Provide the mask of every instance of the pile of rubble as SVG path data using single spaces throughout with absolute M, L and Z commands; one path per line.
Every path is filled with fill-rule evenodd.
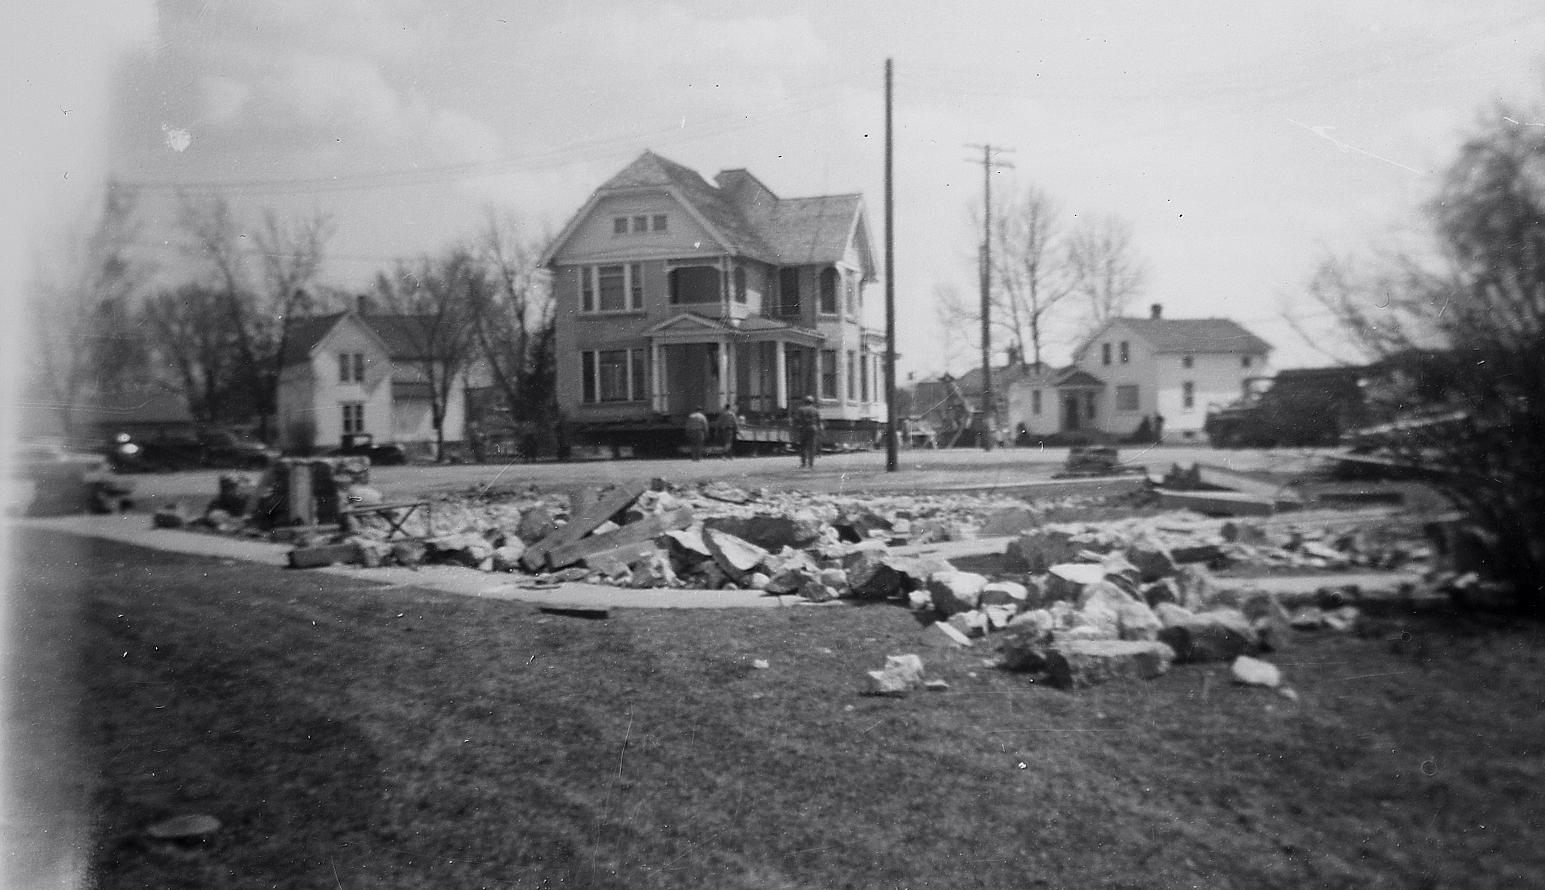
M 1002 669 L 1039 675 L 1058 687 L 1089 686 L 1119 677 L 1147 679 L 1164 674 L 1173 663 L 1235 662 L 1236 679 L 1260 685 L 1278 686 L 1281 674 L 1251 657 L 1284 649 L 1295 632 L 1327 629 L 1352 631 L 1361 617 L 1355 606 L 1335 604 L 1327 592 L 1326 605 L 1304 605 L 1291 613 L 1275 593 L 1218 579 L 1195 558 L 1203 548 L 1171 548 L 1155 531 L 1152 522 L 1135 522 L 1080 536 L 1064 528 L 1027 529 L 1009 545 L 1009 558 L 1026 572 L 1018 580 L 992 579 L 978 573 L 941 569 L 929 575 L 925 585 L 907 593 L 909 606 L 933 619 L 924 638 L 937 647 L 965 647 L 984 637 L 995 643 Z M 870 673 L 875 694 L 892 694 L 908 687 L 889 669 Z

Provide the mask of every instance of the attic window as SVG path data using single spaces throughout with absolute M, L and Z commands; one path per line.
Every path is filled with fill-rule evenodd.
M 648 228 L 648 217 L 641 215 L 632 217 L 632 232 L 636 234 L 641 234 L 647 232 Z
M 629 222 L 628 217 L 616 217 L 613 221 L 613 227 L 614 235 L 622 235 L 627 234 Z
M 652 215 L 651 222 L 651 230 L 654 232 L 666 232 L 668 217 L 664 214 Z
M 1123 365 L 1129 363 L 1130 359 L 1130 346 L 1129 341 L 1121 341 L 1119 345 L 1120 361 Z

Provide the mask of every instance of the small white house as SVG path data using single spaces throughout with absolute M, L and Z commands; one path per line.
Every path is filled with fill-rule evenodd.
M 1200 439 L 1208 410 L 1239 399 L 1253 378 L 1268 377 L 1271 345 L 1232 320 L 1223 318 L 1165 319 L 1157 303 L 1148 318 L 1120 317 L 1110 320 L 1076 349 L 1072 366 L 1024 375 L 1008 384 L 1006 398 L 1009 430 L 1022 426 L 1034 437 L 1058 434 L 1100 434 L 1125 437 L 1138 430 L 1146 418 L 1151 430 L 1161 422 L 1165 440 Z
M 427 316 L 362 314 L 352 311 L 298 321 L 292 326 L 285 347 L 278 394 L 280 444 L 286 451 L 334 447 L 348 434 L 369 433 L 378 444 L 394 442 L 414 451 L 430 451 L 436 439 L 431 410 L 430 367 L 425 356 Z M 463 440 L 466 418 L 467 373 L 459 370 L 447 394 L 443 441 L 453 443 Z M 444 364 L 434 365 L 437 379 Z

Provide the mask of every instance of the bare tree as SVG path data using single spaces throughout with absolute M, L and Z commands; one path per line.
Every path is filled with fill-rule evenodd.
M 384 305 L 399 316 L 384 321 L 397 326 L 400 339 L 411 347 L 411 354 L 404 359 L 414 368 L 428 396 L 431 419 L 436 438 L 436 459 L 445 460 L 444 424 L 457 385 L 465 383 L 465 374 L 474 354 L 476 339 L 473 307 L 487 303 L 490 286 L 486 271 L 469 249 L 457 246 L 438 258 L 423 257 L 416 265 L 401 263 L 390 273 L 378 276 L 376 289 Z
M 1084 222 L 1072 235 L 1067 245 L 1066 254 L 1073 280 L 1072 288 L 1082 298 L 1087 330 L 1091 330 L 1124 313 L 1131 302 L 1143 289 L 1146 275 L 1145 266 L 1134 246 L 1131 225 L 1117 216 L 1107 216 Z
M 224 198 L 197 199 L 181 195 L 181 227 L 189 239 L 189 252 L 207 266 L 220 295 L 224 319 L 231 335 L 232 347 L 241 360 L 238 373 L 245 403 L 258 414 L 266 438 L 269 420 L 275 413 L 284 350 L 294 320 L 320 308 L 311 286 L 323 266 L 326 245 L 335 230 L 329 217 L 320 213 L 299 220 L 282 220 L 271 210 L 263 212 L 262 225 L 250 234 Z
M 489 210 L 477 244 L 478 255 L 491 279 L 492 287 L 474 292 L 476 302 L 471 306 L 474 335 L 479 353 L 501 395 L 512 422 L 528 431 L 528 438 L 543 441 L 556 414 L 554 332 L 555 308 L 548 274 L 538 264 L 542 242 L 525 236 L 518 221 L 511 214 Z
M 192 415 L 197 422 L 206 423 L 227 419 L 243 381 L 225 296 L 220 289 L 206 284 L 186 283 L 174 289 L 160 292 L 146 299 L 141 313 L 160 357 L 170 365 Z
M 1033 186 L 1005 203 L 996 214 L 993 252 L 994 275 L 999 289 L 993 299 L 999 315 L 1008 315 L 999 325 L 1009 330 L 1016 355 L 1024 362 L 1028 356 L 1038 367 L 1042 362 L 1042 347 L 1050 312 L 1073 292 L 1073 280 L 1062 244 L 1063 236 L 1059 209 L 1055 201 L 1043 190 Z
M 31 354 L 34 376 L 60 414 L 67 435 L 81 434 L 78 411 L 88 394 L 105 401 L 116 397 L 147 368 L 146 338 L 133 322 L 134 302 L 151 272 L 150 266 L 134 255 L 133 244 L 140 230 L 133 193 L 109 183 L 97 208 L 83 230 L 67 234 L 41 262 L 29 304 L 33 348 Z
M 1537 531 L 1545 521 L 1545 463 L 1538 458 L 1539 443 L 1545 440 L 1545 225 L 1545 131 L 1513 122 L 1538 118 L 1499 109 L 1461 149 L 1429 211 L 1437 249 L 1426 255 L 1396 254 L 1360 264 L 1345 260 L 1326 260 L 1311 282 L 1310 291 L 1376 360 L 1371 408 L 1398 422 L 1363 438 L 1364 446 L 1381 448 L 1399 462 L 1419 468 L 1468 516 L 1491 576 L 1510 585 L 1522 605 L 1545 608 L 1545 538 Z

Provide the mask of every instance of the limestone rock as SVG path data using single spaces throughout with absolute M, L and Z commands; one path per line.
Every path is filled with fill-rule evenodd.
M 989 622 L 985 613 L 979 610 L 971 610 L 952 614 L 948 619 L 948 624 L 968 638 L 973 638 L 985 636 L 989 628 Z
M 979 534 L 984 537 L 994 537 L 1018 534 L 1037 525 L 1039 521 L 1037 514 L 1027 506 L 1009 506 L 992 511 L 986 516 Z
M 814 516 L 807 514 L 802 518 L 786 515 L 757 515 L 746 517 L 716 517 L 705 520 L 704 525 L 712 529 L 725 532 L 769 551 L 778 551 L 785 547 L 798 548 L 809 545 L 819 536 L 821 524 Z
M 986 615 L 989 628 L 993 631 L 999 631 L 1007 628 L 1010 623 L 1018 613 L 1017 607 L 1006 605 L 986 605 L 981 608 L 982 613 Z
M 1282 678 L 1280 669 L 1274 665 L 1248 656 L 1241 655 L 1235 659 L 1231 667 L 1231 672 L 1234 682 L 1243 685 L 1259 686 L 1274 689 L 1280 686 Z
M 1061 688 L 1081 688 L 1119 679 L 1151 679 L 1166 673 L 1176 654 L 1165 643 L 1149 641 L 1089 640 L 1058 642 L 1047 653 L 1046 669 L 1052 684 Z
M 1220 609 L 1195 614 L 1191 620 L 1164 628 L 1159 633 L 1159 640 L 1171 646 L 1178 660 L 1184 663 L 1230 661 L 1240 655 L 1259 651 L 1256 633 L 1242 613 L 1231 609 Z
M 423 542 L 412 540 L 407 541 L 397 541 L 392 544 L 392 550 L 393 558 L 398 565 L 409 567 L 416 567 L 423 562 L 427 554 L 428 548 Z
M 844 558 L 843 567 L 846 572 L 846 582 L 854 596 L 864 599 L 874 600 L 887 599 L 902 592 L 903 576 L 892 564 L 889 555 L 881 551 L 864 549 L 858 550 Z
M 524 555 L 526 547 L 519 537 L 506 538 L 506 543 L 492 552 L 493 571 L 504 572 L 520 571 L 522 567 L 520 561 Z
M 1317 606 L 1305 606 L 1292 613 L 1289 620 L 1290 626 L 1296 630 L 1309 631 L 1324 629 L 1327 625 L 1324 611 Z
M 928 589 L 932 595 L 934 607 L 942 614 L 950 615 L 975 609 L 979 604 L 981 592 L 988 582 L 985 577 L 976 573 L 956 571 L 934 572 L 929 578 Z
M 728 533 L 705 528 L 703 534 L 704 540 L 714 559 L 731 578 L 738 581 L 755 571 L 769 555 L 766 550 Z
M 983 587 L 979 600 L 981 605 L 998 605 L 1018 607 L 1027 602 L 1029 595 L 1028 588 L 1022 584 L 1010 581 L 991 581 Z
M 1104 568 L 1096 563 L 1060 563 L 1050 567 L 1047 580 L 1049 597 L 1054 600 L 1077 600 L 1084 587 L 1104 580 Z
M 556 521 L 551 511 L 545 505 L 537 505 L 525 511 L 522 515 L 517 527 L 516 534 L 525 544 L 532 544 L 548 536 L 557 528 Z
M 914 590 L 907 593 L 908 607 L 914 611 L 929 611 L 933 610 L 932 595 L 926 590 Z
M 1039 673 L 1046 670 L 1047 658 L 1051 637 L 1049 633 L 1043 633 L 1037 628 L 1026 626 L 1019 628 L 1015 628 L 1006 633 L 999 645 L 1000 658 L 998 663 L 1001 668 L 1012 672 Z
M 1072 543 L 1072 535 L 1065 530 L 1043 527 L 1025 531 L 1007 546 L 1006 555 L 1011 566 L 1017 570 L 1039 573 L 1048 571 L 1052 565 L 1070 561 L 1078 550 Z
M 1160 602 L 1153 610 L 1162 628 L 1183 624 L 1194 619 L 1196 614 L 1173 602 Z

